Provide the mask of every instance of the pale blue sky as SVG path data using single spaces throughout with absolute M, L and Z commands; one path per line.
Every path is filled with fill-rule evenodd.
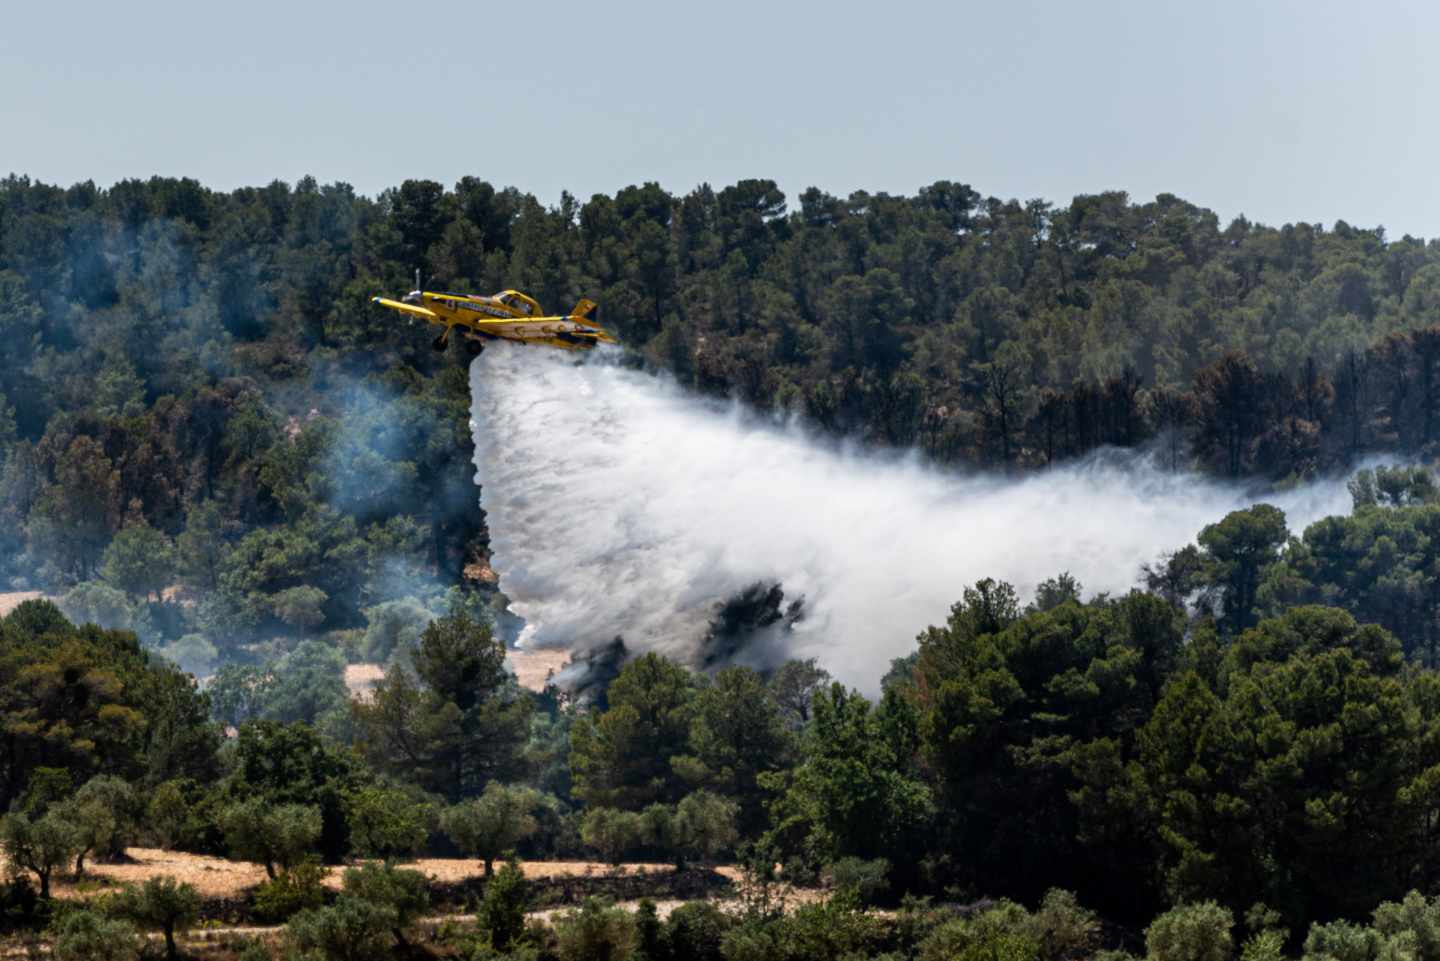
M 1439 3 L 1282 1 L 921 3 L 910 0 L 816 3 L 508 2 L 201 2 L 37 3 L 16 0 L 0 18 L 0 168 L 63 184 L 161 174 L 193 176 L 218 189 L 313 174 L 373 194 L 410 176 L 451 183 L 467 173 L 524 189 L 553 204 L 564 187 L 581 197 L 652 179 L 675 191 L 751 177 L 775 178 L 792 199 L 810 184 L 843 196 L 854 189 L 908 193 L 939 178 L 968 182 L 985 194 L 1066 202 L 1076 193 L 1118 188 L 1141 200 L 1167 190 L 1217 211 L 1272 223 L 1300 220 L 1386 226 L 1390 234 L 1440 235 Z

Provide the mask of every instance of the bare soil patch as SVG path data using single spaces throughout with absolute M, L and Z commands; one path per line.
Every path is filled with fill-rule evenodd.
M 525 650 L 512 649 L 507 652 L 507 661 L 516 674 L 518 682 L 521 686 L 536 692 L 542 691 L 551 674 L 558 674 L 570 661 L 570 652 L 557 649 Z
M 373 688 L 384 676 L 384 666 L 376 663 L 358 663 L 347 665 L 344 672 L 344 681 L 353 699 L 362 702 L 367 702 L 372 695 Z
M 194 886 L 206 900 L 230 900 L 244 897 L 249 891 L 266 880 L 264 868 L 259 864 L 157 849 L 131 848 L 126 851 L 130 862 L 116 864 L 96 863 L 87 865 L 87 880 L 79 883 L 72 877 L 58 877 L 52 884 L 55 896 L 69 898 L 86 897 L 128 883 L 141 883 L 152 877 L 167 875 Z M 598 862 L 562 862 L 530 861 L 521 864 L 525 877 L 533 879 L 625 877 L 674 873 L 673 866 L 666 864 L 636 863 L 614 866 Z M 419 871 L 436 883 L 451 885 L 482 878 L 484 874 L 483 862 L 471 859 L 424 858 L 403 865 Z M 330 867 L 325 884 L 332 889 L 340 889 L 344 866 Z

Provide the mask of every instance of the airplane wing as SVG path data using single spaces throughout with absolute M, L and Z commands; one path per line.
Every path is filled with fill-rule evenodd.
M 426 308 L 382 297 L 373 297 L 372 302 L 388 308 L 430 321 L 438 321 L 438 314 Z

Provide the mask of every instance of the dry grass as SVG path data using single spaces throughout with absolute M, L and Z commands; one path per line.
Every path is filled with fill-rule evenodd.
M 263 865 L 158 849 L 130 848 L 126 850 L 131 863 L 109 864 L 98 863 L 87 865 L 88 882 L 78 886 L 73 878 L 60 878 L 52 888 L 58 897 L 85 897 L 95 892 L 96 882 L 102 882 L 106 888 L 129 883 L 141 883 L 152 877 L 169 875 L 181 882 L 192 884 L 205 899 L 235 898 L 266 880 Z
M 538 692 L 543 690 L 547 680 L 552 673 L 557 674 L 571 661 L 569 652 L 557 649 L 523 650 L 511 649 L 507 654 L 507 661 L 516 674 L 518 682 L 522 687 Z
M 358 663 L 345 666 L 344 681 L 353 699 L 362 702 L 368 701 L 371 696 L 374 686 L 384 677 L 384 666 L 376 663 Z
M 44 596 L 41 592 L 35 591 L 0 593 L 0 617 L 7 615 L 22 603 L 29 600 L 39 599 Z
M 127 884 L 137 884 L 156 876 L 171 876 L 180 882 L 192 884 L 205 899 L 231 899 L 241 897 L 266 880 L 265 868 L 258 864 L 157 849 L 131 848 L 126 851 L 130 862 L 118 864 L 92 864 L 87 866 L 87 880 L 81 884 L 71 877 L 56 878 L 52 886 L 55 896 L 66 898 L 86 897 Z M 541 879 L 593 876 L 597 877 L 671 873 L 674 869 L 668 864 L 636 863 L 613 866 L 597 862 L 563 862 L 531 861 L 521 864 L 526 878 Z M 409 862 L 403 866 L 420 871 L 435 882 L 451 884 L 484 876 L 483 862 L 477 860 L 428 858 Z M 340 888 L 344 867 L 329 868 L 325 884 L 333 889 Z

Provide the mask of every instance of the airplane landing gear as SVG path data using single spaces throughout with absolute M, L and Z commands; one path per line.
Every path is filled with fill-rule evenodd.
M 443 334 L 437 337 L 436 337 L 431 346 L 437 352 L 443 352 L 447 349 L 448 343 L 448 339 L 446 335 Z

